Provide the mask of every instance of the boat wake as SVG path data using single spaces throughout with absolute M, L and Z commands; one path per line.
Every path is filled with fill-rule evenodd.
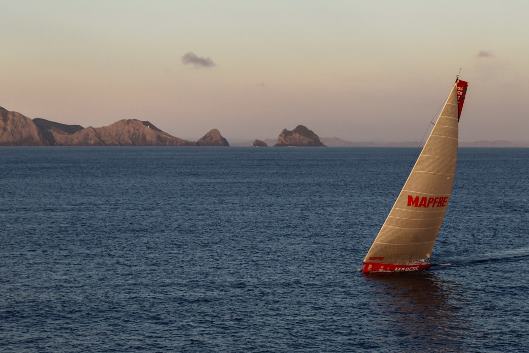
M 434 270 L 439 270 L 448 267 L 460 267 L 477 265 L 487 263 L 508 262 L 519 261 L 525 258 L 529 258 L 529 247 L 525 247 L 505 250 L 473 257 L 457 257 L 444 260 L 442 263 L 433 263 L 431 269 Z

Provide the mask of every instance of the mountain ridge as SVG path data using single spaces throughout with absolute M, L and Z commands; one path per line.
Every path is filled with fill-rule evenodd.
M 41 118 L 32 119 L 20 113 L 0 107 L 0 145 L 7 146 L 201 146 L 205 145 L 214 146 L 220 145 L 225 146 L 229 145 L 228 141 L 223 137 L 218 129 L 211 130 L 198 141 L 194 142 L 176 137 L 160 129 L 149 121 L 136 119 L 122 119 L 105 126 L 97 127 L 65 124 Z

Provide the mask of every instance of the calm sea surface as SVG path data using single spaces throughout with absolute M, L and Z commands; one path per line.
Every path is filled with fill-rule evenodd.
M 425 273 L 367 277 L 358 272 L 363 257 L 388 212 L 417 155 L 417 149 L 337 148 L 292 149 L 210 148 L 0 148 L 0 352 L 462 352 L 523 352 L 529 349 L 529 149 L 461 149 L 454 195 L 432 261 L 440 265 Z

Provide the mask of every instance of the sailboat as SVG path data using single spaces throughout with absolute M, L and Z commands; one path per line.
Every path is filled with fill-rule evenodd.
M 447 210 L 449 200 L 452 193 L 456 166 L 458 143 L 458 127 L 468 86 L 468 82 L 461 80 L 458 75 L 428 137 L 406 181 L 393 206 L 364 259 L 362 269 L 362 273 L 383 272 L 399 272 L 418 271 L 428 269 L 431 265 L 429 261 L 436 240 Z

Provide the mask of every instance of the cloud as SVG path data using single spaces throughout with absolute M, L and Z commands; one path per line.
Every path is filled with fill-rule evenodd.
M 494 57 L 494 55 L 491 51 L 485 50 L 481 50 L 477 53 L 477 57 L 480 58 L 490 58 Z
M 195 67 L 200 68 L 204 68 L 213 67 L 216 65 L 214 61 L 208 57 L 201 57 L 192 52 L 188 52 L 182 56 L 182 63 L 185 65 L 192 65 Z

